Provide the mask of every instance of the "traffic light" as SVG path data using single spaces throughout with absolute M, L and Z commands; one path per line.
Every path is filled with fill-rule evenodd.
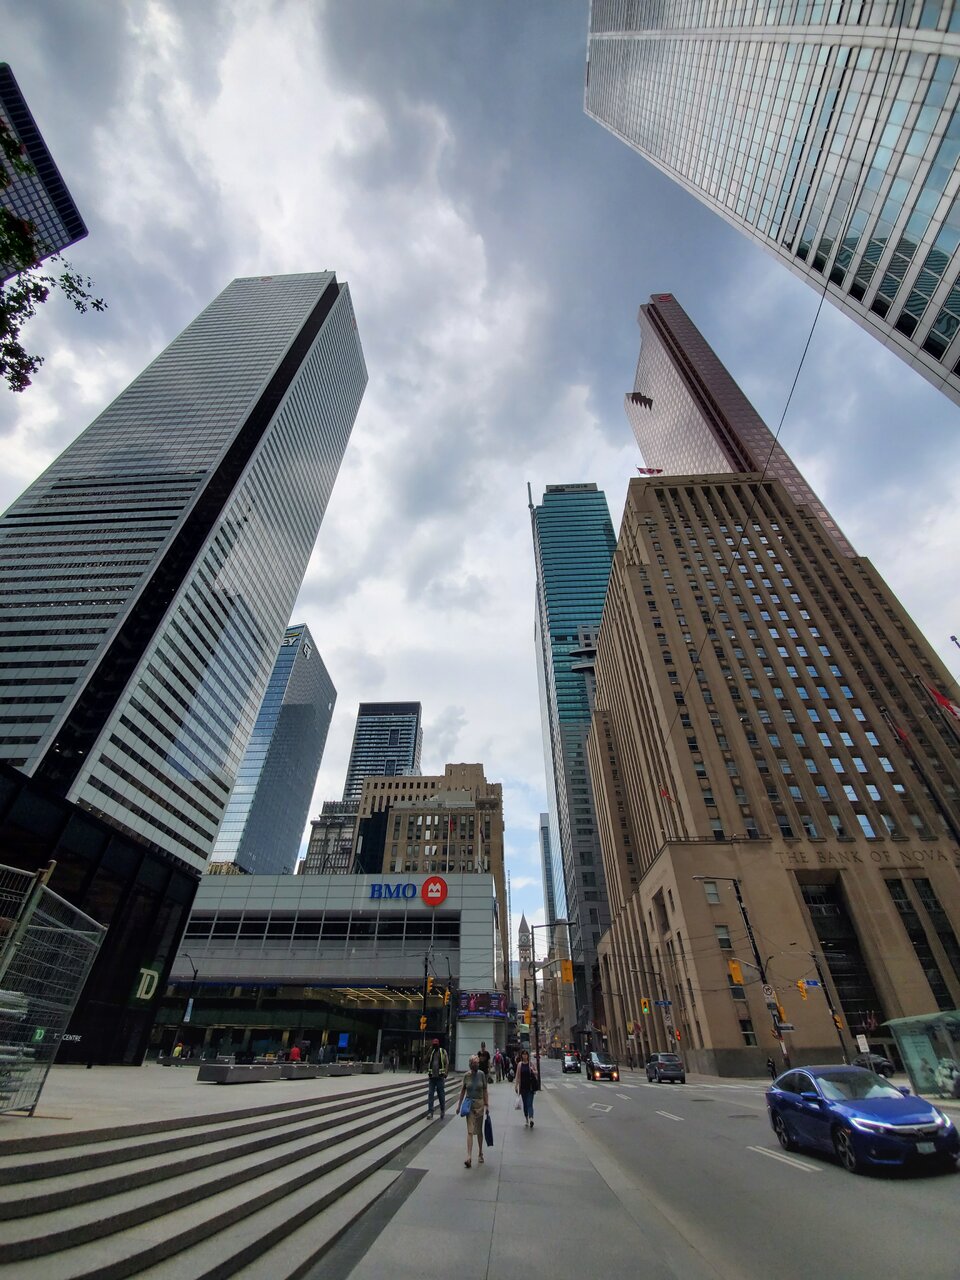
M 675 1029 L 675 1036 L 678 1043 L 681 1039 L 681 1033 L 679 1029 Z
M 427 1019 L 426 1015 L 421 1015 L 419 1021 L 419 1028 L 421 1031 L 425 1031 L 427 1026 Z
M 529 1007 L 524 1010 L 524 1021 L 526 1025 L 530 1025 L 532 1018 L 532 1011 Z
M 641 1010 L 644 1015 L 648 1015 L 650 1012 L 650 1002 L 648 998 L 641 998 Z
M 561 979 L 563 983 L 572 984 L 574 980 L 573 973 L 573 967 L 572 960 L 561 960 L 560 964 L 561 972 Z
M 445 1007 L 450 1003 L 451 995 L 449 988 L 444 990 L 443 999 L 443 1003 Z
M 426 981 L 426 989 L 428 995 L 432 993 L 434 984 L 434 979 L 433 975 L 428 975 Z
M 741 965 L 739 961 L 735 959 L 729 959 L 727 962 L 730 976 L 735 985 L 742 986 L 744 981 Z
M 796 984 L 803 1000 L 807 1001 L 807 993 L 806 984 L 804 979 L 799 979 Z
M 835 1027 L 839 1030 L 843 1030 L 843 1025 L 841 1017 L 836 1014 L 832 1015 Z

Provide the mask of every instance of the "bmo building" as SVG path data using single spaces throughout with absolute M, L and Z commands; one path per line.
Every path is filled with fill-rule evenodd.
M 451 1068 L 463 1068 L 483 1040 L 491 1050 L 506 1043 L 508 1000 L 495 978 L 504 971 L 493 876 L 486 874 L 415 875 L 333 875 L 207 875 L 202 878 L 153 1033 L 154 1052 L 168 1052 L 179 1039 L 192 1056 L 285 1053 L 296 1044 L 309 1060 L 380 1060 L 408 1070 L 419 1058 L 422 1042 L 438 1037 L 450 1052 Z

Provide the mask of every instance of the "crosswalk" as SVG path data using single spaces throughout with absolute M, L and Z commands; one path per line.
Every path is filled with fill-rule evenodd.
M 617 1088 L 632 1090 L 643 1088 L 662 1090 L 677 1089 L 684 1093 L 693 1090 L 724 1090 L 763 1094 L 764 1086 L 745 1083 L 701 1083 L 691 1082 L 685 1086 L 665 1085 L 645 1081 L 635 1082 L 621 1081 L 617 1083 Z M 561 1088 L 569 1090 L 603 1088 L 602 1084 L 582 1080 L 573 1082 L 565 1080 L 557 1082 L 544 1080 L 542 1087 L 546 1090 L 556 1090 Z

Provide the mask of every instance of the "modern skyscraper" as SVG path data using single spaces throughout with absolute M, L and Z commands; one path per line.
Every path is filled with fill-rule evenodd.
M 365 777 L 416 776 L 420 771 L 420 758 L 422 745 L 421 704 L 417 702 L 360 703 L 342 800 L 360 801 Z
M 86 236 L 87 229 L 35 122 L 9 65 L 0 62 L 0 117 L 24 148 L 24 156 L 35 170 L 33 174 L 13 174 L 11 184 L 0 191 L 0 204 L 33 224 L 37 239 L 44 249 L 43 257 L 54 254 Z M 0 263 L 0 279 L 10 275 L 9 264 Z
M 60 847 L 53 887 L 100 920 L 132 928 L 121 957 L 112 951 L 112 927 L 98 961 L 114 1008 L 126 1009 L 129 989 L 162 991 L 162 980 L 135 982 L 137 966 L 163 977 L 177 944 L 166 917 L 161 938 L 134 924 L 139 866 L 154 859 L 197 877 L 205 867 L 334 483 L 365 385 L 366 373 L 349 293 L 332 272 L 236 280 L 105 410 L 0 519 L 1 645 L 0 690 L 5 712 L 0 757 L 36 783 L 37 792 L 64 799 L 101 817 L 140 849 L 140 859 L 104 867 L 100 888 L 83 851 Z M 23 843 L 12 814 L 0 830 L 17 866 L 46 861 L 44 842 Z
M 633 390 L 625 396 L 626 413 L 646 464 L 669 474 L 704 474 L 758 472 L 780 479 L 795 502 L 809 507 L 830 531 L 839 549 L 847 556 L 855 553 L 836 523 L 687 314 L 671 294 L 657 294 L 640 307 L 641 347 Z
M 956 401 L 960 403 L 960 188 L 957 163 L 960 153 L 960 9 L 940 3 L 778 5 L 759 10 L 699 0 L 627 5 L 620 0 L 592 0 L 585 89 L 585 112 L 784 263 Z
M 539 818 L 539 840 L 546 923 L 550 926 L 549 935 L 552 939 L 553 928 L 557 920 L 556 898 L 553 875 L 554 866 L 550 840 L 550 813 L 540 813 Z
M 584 747 L 592 708 L 594 642 L 600 623 L 616 540 L 604 494 L 592 483 L 547 486 L 541 505 L 534 506 L 528 485 L 536 570 L 536 635 L 544 748 L 547 759 L 547 784 L 556 907 L 569 920 L 578 1020 L 585 1031 L 592 1018 L 592 980 L 599 940 L 609 921 L 603 871 Z
M 287 628 L 218 833 L 208 870 L 264 874 L 290 874 L 295 870 L 300 845 L 336 699 L 335 688 L 306 625 L 298 624 Z
M 797 507 L 780 482 L 749 475 L 681 476 L 631 483 L 598 642 L 595 707 L 588 749 L 613 923 L 600 948 L 607 1031 L 620 1054 L 630 1026 L 643 1053 L 680 1047 L 690 1069 L 723 1074 L 763 1073 L 766 1056 L 809 1062 L 836 1055 L 838 1033 L 849 1055 L 855 1033 L 892 1046 L 883 1023 L 891 1018 L 960 1004 L 960 738 L 956 719 L 936 699 L 960 700 L 945 668 L 867 559 L 838 556 L 833 538 L 808 508 Z

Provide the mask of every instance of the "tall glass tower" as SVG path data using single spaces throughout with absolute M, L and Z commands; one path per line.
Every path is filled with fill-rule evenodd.
M 605 882 L 585 750 L 592 708 L 595 644 L 604 604 L 616 540 L 604 494 L 592 483 L 547 486 L 540 506 L 535 506 L 528 486 L 536 571 L 536 634 L 547 783 L 555 907 L 569 922 L 579 1024 L 592 1021 L 592 980 L 600 936 L 609 923 Z
M 300 623 L 287 629 L 229 800 L 208 869 L 273 875 L 293 873 L 336 698 L 336 691 L 307 626 Z
M 360 802 L 364 778 L 372 776 L 419 776 L 422 741 L 421 706 L 419 702 L 360 703 L 342 801 Z
M 0 519 L 0 694 L 4 707 L 0 759 L 198 873 L 206 865 L 335 481 L 365 386 L 366 372 L 348 288 L 331 272 L 234 280 L 77 439 Z
M 733 225 L 771 252 L 956 401 L 960 402 L 960 116 L 960 6 L 923 0 L 867 0 L 863 3 L 783 3 L 747 7 L 708 0 L 592 0 L 585 88 L 586 112 Z

